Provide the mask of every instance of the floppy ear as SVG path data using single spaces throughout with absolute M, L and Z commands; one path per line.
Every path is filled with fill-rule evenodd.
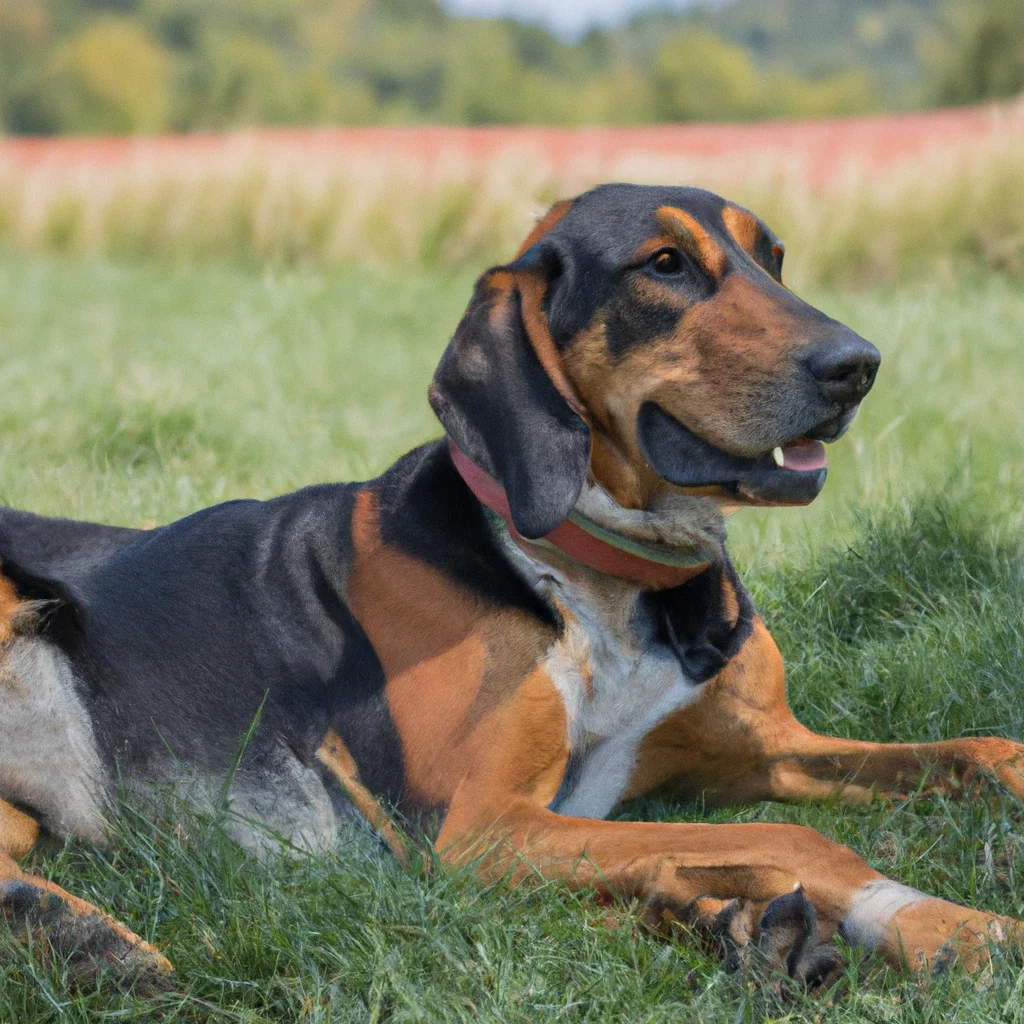
M 514 527 L 525 538 L 538 538 L 550 532 L 568 516 L 579 497 L 589 467 L 591 439 L 572 388 L 561 367 L 542 304 L 549 280 L 535 245 L 515 263 L 486 272 L 477 282 L 472 300 L 440 362 L 430 388 L 430 403 L 455 445 L 502 484 L 507 495 Z

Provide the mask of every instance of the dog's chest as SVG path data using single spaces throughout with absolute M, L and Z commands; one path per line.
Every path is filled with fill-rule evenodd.
M 563 610 L 567 629 L 547 654 L 546 667 L 566 705 L 571 755 L 562 785 L 551 807 L 560 814 L 603 819 L 620 801 L 636 762 L 639 746 L 644 736 L 669 714 L 696 701 L 702 688 L 687 677 L 672 649 L 655 641 L 653 626 L 644 616 L 637 588 L 624 583 L 592 589 L 561 578 L 546 578 L 541 585 Z

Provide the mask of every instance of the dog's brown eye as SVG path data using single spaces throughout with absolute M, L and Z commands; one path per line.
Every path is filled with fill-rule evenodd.
M 665 275 L 670 275 L 678 273 L 683 268 L 683 256 L 677 249 L 665 249 L 658 252 L 654 257 L 652 263 L 654 269 L 657 273 Z

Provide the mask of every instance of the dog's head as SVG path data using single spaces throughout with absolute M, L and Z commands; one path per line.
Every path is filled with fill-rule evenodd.
M 805 504 L 818 494 L 826 477 L 823 443 L 842 436 L 874 380 L 881 356 L 873 345 L 798 298 L 782 284 L 783 243 L 756 216 L 712 194 L 693 188 L 607 185 L 555 206 L 530 234 L 514 263 L 486 271 L 436 373 L 430 391 L 431 404 L 454 443 L 501 482 L 507 493 L 515 527 L 526 538 L 549 533 L 575 506 L 588 472 L 623 506 L 643 509 L 669 488 L 714 498 L 724 505 Z

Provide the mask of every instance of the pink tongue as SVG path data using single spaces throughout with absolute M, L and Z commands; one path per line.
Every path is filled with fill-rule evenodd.
M 827 464 L 825 448 L 822 442 L 804 438 L 792 444 L 785 446 L 782 450 L 784 463 L 783 468 L 796 471 L 808 471 L 824 469 Z

